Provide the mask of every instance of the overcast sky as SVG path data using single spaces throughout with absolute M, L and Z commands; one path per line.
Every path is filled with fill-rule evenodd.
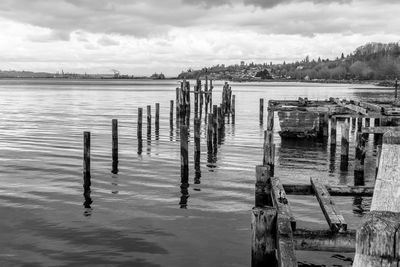
M 124 73 L 137 75 L 163 72 L 169 76 L 178 74 L 189 67 L 196 68 L 218 64 L 235 64 L 243 60 L 247 62 L 289 62 L 303 59 L 307 54 L 312 58 L 333 58 L 343 53 L 351 53 L 355 48 L 368 42 L 396 42 L 400 40 L 400 3 L 396 0 L 233 0 L 0 0 L 0 69 L 5 70 L 11 69 L 55 72 L 63 70 L 66 72 L 111 73 L 111 69 L 117 69 Z

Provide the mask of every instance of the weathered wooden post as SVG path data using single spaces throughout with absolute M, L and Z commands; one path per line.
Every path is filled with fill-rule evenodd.
M 213 105 L 213 150 L 215 151 L 213 151 L 215 155 L 217 154 L 218 146 L 218 116 L 217 110 L 218 111 L 217 105 Z
M 213 149 L 213 115 L 214 114 L 210 113 L 206 116 L 208 116 L 207 133 L 207 149 L 209 153 L 212 153 Z
M 84 194 L 83 194 L 85 199 L 84 206 L 86 208 L 90 208 L 90 205 L 92 202 L 90 195 L 91 192 L 90 188 L 91 184 L 91 180 L 90 153 L 91 141 L 90 136 L 91 138 L 90 132 L 85 131 L 83 135 L 84 135 L 83 142 L 84 149 L 83 150 L 83 182 Z
M 201 153 L 200 148 L 200 129 L 201 123 L 200 118 L 195 118 L 194 121 L 194 158 L 195 172 L 197 177 L 199 173 L 200 175 L 200 157 Z
M 376 179 L 378 173 L 379 167 L 379 163 L 382 149 L 382 145 L 378 145 L 376 148 L 376 164 L 375 179 Z
M 365 118 L 365 127 L 370 127 L 370 118 Z
M 380 135 L 376 134 L 375 135 L 374 133 L 373 138 L 374 145 L 378 144 L 380 139 Z M 380 126 L 381 120 L 380 122 L 380 118 L 375 118 L 374 121 L 374 127 L 376 127 Z
M 157 103 L 155 105 L 155 139 L 158 140 L 159 138 L 159 123 L 160 109 L 160 105 L 161 104 Z
M 173 115 L 174 105 L 174 101 L 172 100 L 170 100 L 170 117 L 169 115 L 170 119 L 170 128 L 173 128 Z
M 235 95 L 232 96 L 231 110 L 232 124 L 235 124 Z
M 147 105 L 147 128 L 150 129 L 151 129 L 151 106 L 149 105 Z
M 143 108 L 138 108 L 138 115 L 137 128 L 137 132 L 138 148 L 138 152 L 136 152 L 140 155 L 142 152 L 142 145 L 143 147 L 142 140 L 142 120 Z
M 331 119 L 331 146 L 337 147 L 336 146 L 336 142 L 337 126 L 337 118 L 333 116 Z
M 366 142 L 368 138 L 368 134 L 358 132 L 356 138 L 355 162 L 354 173 L 354 185 L 357 186 L 365 185 L 364 178 L 364 165 L 366 149 L 365 148 Z
M 209 99 L 210 111 L 211 113 L 211 109 L 213 106 L 213 94 L 212 96 L 213 89 L 212 80 L 210 79 L 209 85 L 210 83 L 209 92 Z
M 349 125 L 346 120 L 346 122 L 342 125 L 341 131 L 342 130 L 341 135 L 342 133 L 341 142 L 341 157 L 340 170 L 343 171 L 347 171 L 348 169 L 349 148 Z
M 276 219 L 277 213 L 276 208 L 272 207 L 254 207 L 252 210 L 251 228 L 252 236 L 252 249 L 251 266 L 253 267 L 272 266 L 270 267 L 278 266 L 275 254 L 276 242 L 275 235 L 276 237 Z
M 269 170 L 269 177 L 273 177 L 274 175 L 274 151 L 273 136 L 273 132 L 269 130 L 265 130 L 264 133 L 264 139 L 263 162 L 263 166 L 268 166 Z
M 260 125 L 263 125 L 264 109 L 264 99 L 262 98 L 260 98 L 259 109 L 259 121 Z
M 188 129 L 187 125 L 183 124 L 181 124 L 180 128 L 180 132 L 181 158 L 181 183 L 188 183 L 189 171 L 188 147 Z
M 395 84 L 395 100 L 397 100 L 398 96 L 398 81 L 396 77 Z
M 112 173 L 117 174 L 118 172 L 118 123 L 117 119 L 112 119 Z
M 255 206 L 258 207 L 269 206 L 273 206 L 273 204 L 271 194 L 271 183 L 270 179 L 271 175 L 270 166 L 266 165 L 257 165 L 256 168 L 256 174 L 255 195 Z
M 194 114 L 196 119 L 199 115 L 198 112 L 199 114 L 199 96 L 201 89 L 200 87 L 199 89 L 199 80 L 197 80 L 194 92 Z
M 370 213 L 365 216 L 363 224 L 357 232 L 356 241 L 356 252 L 353 264 L 354 267 L 391 266 L 399 266 L 400 262 L 399 237 L 400 217 L 400 133 L 388 131 L 383 137 L 383 142 L 378 174 L 375 184 L 374 192 L 371 206 Z
M 361 132 L 362 126 L 362 122 L 363 118 L 362 117 L 358 117 L 357 122 L 357 132 Z

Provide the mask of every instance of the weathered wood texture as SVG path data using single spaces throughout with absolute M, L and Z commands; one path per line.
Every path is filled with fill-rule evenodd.
M 270 168 L 269 166 L 265 166 L 260 165 L 256 166 L 256 174 L 255 195 L 255 206 L 258 207 L 269 206 L 273 206 L 272 198 L 271 197 L 271 193 Z
M 356 253 L 353 265 L 354 267 L 385 266 L 400 266 L 400 182 L 400 133 L 391 131 L 384 134 L 378 173 L 375 185 L 375 190 L 371 205 L 371 211 L 365 218 L 362 227 L 357 231 L 356 246 Z
M 272 200 L 274 205 L 278 210 L 278 212 L 289 218 L 290 224 L 292 228 L 293 232 L 296 228 L 296 221 L 292 213 L 291 207 L 290 206 L 284 189 L 278 177 L 271 177 L 271 186 Z
M 293 267 L 298 266 L 297 260 L 295 254 L 295 249 L 294 245 L 293 234 L 290 217 L 286 215 L 284 211 L 278 209 L 277 216 L 277 228 L 276 232 L 277 244 L 277 249 L 276 254 L 277 252 L 278 266 L 281 267 Z
M 275 237 L 276 225 L 276 208 L 272 207 L 254 207 L 252 210 L 251 226 L 252 238 L 252 246 L 251 267 L 273 266 L 277 266 L 276 256 L 275 255 L 276 241 Z
M 355 252 L 356 231 L 347 231 L 343 233 L 334 233 L 329 230 L 315 230 L 297 229 L 293 234 L 295 245 L 295 250 L 319 251 L 323 251 L 338 252 L 342 253 L 347 252 Z
M 331 185 L 325 185 L 326 188 L 331 196 L 367 196 L 372 197 L 374 189 L 374 187 L 360 186 L 353 186 Z M 283 184 L 283 186 L 287 195 L 313 195 L 314 191 L 311 185 L 303 184 Z
M 90 162 L 91 164 L 90 158 L 90 154 L 91 138 L 90 132 L 85 131 L 83 135 L 84 135 L 83 142 L 84 149 L 83 152 L 83 176 L 84 184 L 83 186 L 85 191 L 90 190 L 91 180 L 91 169 Z
M 347 224 L 344 219 L 344 218 L 336 209 L 334 202 L 325 186 L 317 179 L 310 178 L 310 180 L 316 196 L 324 215 L 330 228 L 332 232 L 343 232 L 347 230 Z
M 398 126 L 378 126 L 374 127 L 363 127 L 361 130 L 362 133 L 375 134 L 383 134 L 389 131 L 400 131 L 400 127 Z
M 363 185 L 365 184 L 364 179 L 364 164 L 366 153 L 366 143 L 368 139 L 368 134 L 364 133 L 358 132 L 356 138 L 355 160 L 354 165 L 354 184 L 355 186 L 359 185 Z
M 337 119 L 334 117 L 332 117 L 331 120 L 331 140 L 330 144 L 335 146 L 336 145 L 337 127 Z
M 274 151 L 273 136 L 273 132 L 268 130 L 267 130 L 265 131 L 264 132 L 264 140 L 263 159 L 263 165 L 265 166 L 269 166 L 270 176 L 271 177 L 275 176 L 274 175 Z
M 188 127 L 184 124 L 183 123 L 180 127 L 180 144 L 181 168 L 181 183 L 188 183 L 189 169 L 188 147 Z
M 116 119 L 112 119 L 112 173 L 117 174 L 118 172 L 118 120 Z
M 259 106 L 259 122 L 261 126 L 263 124 L 264 112 L 264 100 L 265 99 L 261 98 L 258 100 L 260 101 Z

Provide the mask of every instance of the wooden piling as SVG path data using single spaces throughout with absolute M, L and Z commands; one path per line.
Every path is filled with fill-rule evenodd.
M 273 206 L 273 204 L 271 194 L 270 168 L 269 166 L 257 165 L 256 168 L 256 173 L 255 194 L 255 207 L 272 206 Z
M 155 125 L 156 129 L 159 129 L 159 123 L 160 109 L 160 105 L 161 104 L 157 103 L 155 105 Z
M 173 127 L 173 115 L 174 105 L 174 101 L 172 100 L 170 100 L 170 117 L 169 115 L 170 119 L 170 127 Z
M 267 131 L 264 131 L 264 137 L 263 156 L 263 166 L 268 166 L 269 168 L 269 172 L 270 172 L 269 176 L 272 177 L 274 176 L 274 151 L 273 136 L 273 132 L 269 130 L 265 130 Z
M 270 267 L 278 266 L 275 254 L 276 242 L 275 236 L 276 234 L 276 214 L 277 216 L 276 208 L 272 207 L 254 207 L 252 210 L 251 228 L 252 236 L 252 247 L 251 266 L 253 267 L 272 266 Z
M 362 117 L 358 117 L 357 120 L 357 132 L 361 132 L 362 126 L 362 122 L 363 118 Z
M 201 153 L 200 148 L 200 129 L 201 123 L 200 118 L 195 118 L 194 121 L 194 159 L 195 171 L 197 174 L 200 173 L 200 157 Z
M 235 124 L 235 95 L 232 96 L 231 110 L 232 124 Z
M 368 134 L 358 132 L 356 138 L 355 162 L 354 167 L 354 185 L 363 185 L 365 184 L 364 179 L 364 165 L 366 149 L 365 149 L 367 138 L 368 140 Z
M 189 168 L 188 147 L 188 128 L 185 124 L 181 124 L 180 127 L 180 135 L 181 161 L 181 183 L 185 183 L 184 184 L 188 183 L 189 173 Z
M 199 115 L 199 96 L 201 88 L 199 88 L 199 80 L 197 80 L 196 86 L 194 92 L 194 113 L 196 119 Z
M 142 145 L 143 147 L 142 140 L 142 123 L 143 117 L 142 119 L 143 112 L 143 108 L 138 108 L 138 112 L 137 129 L 137 134 L 138 148 L 138 152 L 136 152 L 140 155 L 142 152 Z
M 90 132 L 83 132 L 83 187 L 86 193 L 86 190 L 90 190 L 90 180 L 91 176 L 90 171 Z
M 370 118 L 365 118 L 365 127 L 370 127 Z
M 365 216 L 363 224 L 357 232 L 356 241 L 356 252 L 353 264 L 354 267 L 391 266 L 398 266 L 400 263 L 399 237 L 400 220 L 400 196 L 399 192 L 400 188 L 400 133 L 393 132 L 389 131 L 383 135 L 383 142 L 378 174 L 375 184 L 375 188 L 371 206 L 370 213 Z
M 272 107 L 270 106 L 270 102 L 268 106 L 267 123 L 267 130 L 271 131 L 272 132 L 273 132 L 274 126 L 274 111 Z
M 112 119 L 112 173 L 117 174 L 118 172 L 118 123 L 117 119 Z
M 207 133 L 207 149 L 210 154 L 213 150 L 213 115 L 214 114 L 210 113 L 206 116 L 208 116 Z
M 355 118 L 350 118 L 351 122 L 351 131 L 354 131 L 356 127 L 356 119 L 358 118 L 353 117 Z
M 214 154 L 216 154 L 218 149 L 218 122 L 217 118 L 218 114 L 217 112 L 218 110 L 217 105 L 213 105 L 213 150 Z
M 341 157 L 340 170 L 343 171 L 347 171 L 348 169 L 349 149 L 349 125 L 346 120 L 346 122 L 342 125 L 342 133 L 341 142 Z
M 262 98 L 260 98 L 259 109 L 259 121 L 260 125 L 263 125 L 264 109 L 264 99 Z
M 336 117 L 332 117 L 331 120 L 331 142 L 330 142 L 332 146 L 336 147 L 336 143 L 337 127 L 337 121 Z
M 151 129 L 151 106 L 149 105 L 147 105 L 147 127 Z

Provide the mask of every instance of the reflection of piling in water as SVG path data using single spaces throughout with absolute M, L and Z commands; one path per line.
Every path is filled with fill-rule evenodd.
M 84 143 L 83 164 L 83 178 L 84 198 L 85 200 L 83 204 L 85 208 L 91 208 L 92 200 L 90 196 L 91 192 L 90 185 L 91 187 L 91 176 L 90 167 L 91 169 L 90 162 L 90 153 L 91 139 L 90 132 L 84 132 Z
M 151 120 L 152 122 L 151 115 L 151 107 L 149 104 L 147 107 L 147 148 L 146 150 L 147 154 L 150 154 L 151 150 Z
M 170 114 L 169 116 L 170 128 L 173 129 L 173 123 L 174 125 L 173 120 L 173 115 L 174 105 L 174 101 L 172 100 L 170 100 Z
M 140 155 L 142 152 L 143 143 L 142 138 L 142 122 L 143 108 L 138 108 L 138 112 L 137 129 L 137 133 L 138 149 L 137 153 Z
M 111 172 L 115 174 L 118 173 L 118 121 L 117 119 L 113 119 L 112 122 L 112 170 Z
M 187 183 L 181 183 L 180 189 L 181 195 L 179 204 L 180 206 L 180 208 L 187 208 L 187 204 L 189 196 L 188 187 L 189 189 L 189 184 Z

